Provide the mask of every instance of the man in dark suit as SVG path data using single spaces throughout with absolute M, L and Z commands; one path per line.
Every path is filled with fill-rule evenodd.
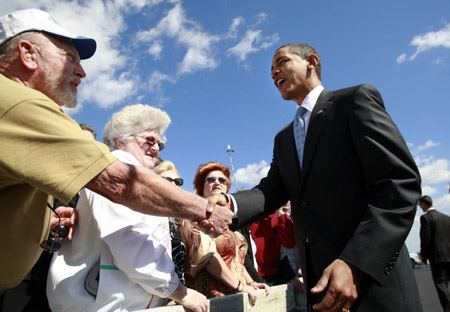
M 303 147 L 297 152 L 294 126 L 292 122 L 277 134 L 274 141 L 273 158 L 268 175 L 254 189 L 234 194 L 232 207 L 235 211 L 234 227 L 238 228 L 273 212 L 287 201 L 291 200 L 296 239 L 303 274 L 306 281 L 309 309 L 321 311 L 390 311 L 422 311 L 416 282 L 411 266 L 408 252 L 404 243 L 414 220 L 417 201 L 421 193 L 419 172 L 401 134 L 385 110 L 381 94 L 371 85 L 361 85 L 335 91 L 324 90 L 321 81 L 321 63 L 317 50 L 306 44 L 291 44 L 278 49 L 272 59 L 271 76 L 283 99 L 295 101 L 299 107 L 307 108 L 304 117 L 306 136 Z M 210 202 L 221 200 L 219 196 Z
M 421 225 L 420 231 L 421 245 L 420 258 L 425 264 L 429 259 L 433 279 L 438 295 L 441 304 L 445 312 L 450 312 L 450 294 L 449 290 L 450 272 L 450 220 L 448 216 L 436 210 L 433 206 L 432 199 L 428 196 L 424 196 L 419 199 L 419 205 L 425 214 L 420 217 Z

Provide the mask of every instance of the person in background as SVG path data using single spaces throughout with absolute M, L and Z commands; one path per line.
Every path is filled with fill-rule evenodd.
M 47 294 L 50 306 L 53 311 L 133 311 L 153 308 L 167 304 L 168 297 L 192 311 L 207 312 L 208 302 L 205 296 L 192 289 L 187 289 L 178 279 L 171 257 L 171 250 L 168 217 L 148 216 L 131 210 L 87 189 L 82 189 L 77 206 L 79 217 L 77 227 L 77 234 L 72 241 L 65 242 L 52 261 L 47 284 Z M 114 115 L 104 128 L 103 140 L 111 149 L 114 156 L 126 163 L 153 169 L 155 160 L 164 146 L 163 134 L 170 122 L 169 116 L 159 109 L 146 105 L 138 104 L 125 107 Z M 159 178 L 161 183 L 170 183 L 163 179 Z M 168 188 L 177 188 L 171 182 Z
M 185 262 L 185 272 L 186 284 L 204 294 L 209 298 L 244 292 L 248 293 L 250 302 L 253 306 L 257 299 L 257 289 L 265 289 L 267 295 L 269 290 L 268 285 L 253 281 L 244 266 L 244 259 L 247 252 L 247 245 L 244 237 L 238 232 L 226 231 L 214 240 L 199 231 L 195 224 L 187 220 L 182 220 L 180 233 L 187 248 L 187 255 Z M 197 194 L 206 197 L 216 194 L 226 194 L 231 186 L 230 177 L 230 169 L 218 162 L 209 162 L 199 166 L 194 179 L 194 187 Z
M 169 218 L 169 223 L 171 239 L 172 251 L 172 259 L 174 263 L 176 272 L 180 281 L 185 285 L 184 270 L 183 266 L 186 253 L 186 247 L 179 232 L 181 220 L 174 218 Z M 180 176 L 174 164 L 170 161 L 162 161 L 154 168 L 154 172 L 160 176 L 180 187 L 183 185 L 183 180 Z
M 280 256 L 280 260 L 287 256 L 289 260 L 291 267 L 295 269 L 297 273 L 297 276 L 301 276 L 301 271 L 299 261 L 299 259 L 296 246 L 292 248 L 287 248 L 282 245 L 281 248 Z M 284 214 L 288 214 L 290 217 L 291 213 L 291 204 L 290 200 L 288 200 L 285 205 L 284 205 L 277 211 L 279 215 Z
M 91 125 L 83 123 L 81 123 L 79 124 L 83 132 L 89 137 L 90 137 L 95 140 L 97 135 L 96 131 L 95 130 Z
M 147 168 L 126 164 L 117 160 L 105 145 L 87 137 L 76 122 L 64 113 L 62 106 L 73 107 L 77 106 L 77 89 L 86 74 L 79 60 L 87 59 L 94 55 L 97 45 L 94 39 L 74 35 L 63 28 L 46 12 L 34 9 L 13 12 L 0 17 L 0 141 L 3 147 L 0 151 L 0 220 L 2 253 L 0 253 L 0 293 L 19 284 L 31 269 L 42 253 L 41 242 L 47 238 L 51 227 L 51 211 L 47 206 L 51 201 L 52 196 L 67 203 L 84 187 L 141 213 L 185 218 L 197 221 L 208 220 L 207 232 L 214 236 L 223 232 L 231 222 L 232 213 L 226 207 L 210 207 L 205 199 L 171 185 Z M 66 215 L 60 214 L 61 218 L 71 217 L 71 208 Z
M 292 248 L 295 246 L 295 240 L 293 223 L 291 217 L 287 214 L 283 212 L 282 206 L 278 211 L 251 224 L 250 231 L 257 248 L 256 257 L 259 273 L 266 281 L 271 286 L 280 285 L 289 282 L 293 284 L 296 294 L 304 291 L 303 285 L 298 279 L 298 270 L 291 266 L 290 262 L 287 256 L 280 260 L 281 247 Z
M 450 273 L 450 217 L 438 211 L 433 206 L 433 202 L 430 196 L 425 195 L 419 199 L 418 204 L 424 213 L 420 218 L 421 225 L 420 230 L 421 247 L 420 256 L 422 262 L 427 263 L 429 260 L 433 280 L 435 285 L 440 302 L 442 307 L 445 312 L 450 312 L 450 293 L 449 289 Z

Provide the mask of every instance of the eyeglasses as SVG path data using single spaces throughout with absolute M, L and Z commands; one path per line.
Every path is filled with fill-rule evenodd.
M 174 179 L 170 177 L 162 177 L 165 179 L 169 181 L 170 182 L 172 182 L 176 184 L 174 185 L 181 186 L 183 185 L 183 179 L 181 178 L 174 178 Z
M 40 245 L 43 249 L 51 254 L 56 251 L 58 251 L 61 247 L 62 243 L 67 237 L 69 233 L 69 228 L 64 226 L 60 224 L 61 220 L 60 216 L 59 215 L 51 205 L 47 203 L 47 206 L 55 213 L 58 218 L 58 225 L 54 226 L 51 231 L 49 238 L 41 243 Z
M 157 140 L 155 137 L 149 136 L 148 137 L 139 135 L 131 135 L 134 137 L 138 137 L 144 139 L 149 146 L 154 146 L 152 145 L 158 144 L 159 150 L 160 151 L 164 150 L 165 146 L 166 145 L 162 142 Z
M 208 177 L 207 179 L 206 177 L 206 182 L 211 183 L 215 182 L 217 179 L 221 184 L 225 184 L 229 181 L 225 178 L 221 177 Z

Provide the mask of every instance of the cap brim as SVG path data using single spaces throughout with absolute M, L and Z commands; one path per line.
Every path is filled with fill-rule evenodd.
M 52 32 L 44 30 L 41 31 L 43 31 L 56 36 L 71 39 L 76 49 L 77 50 L 81 60 L 87 59 L 93 56 L 96 50 L 96 42 L 94 39 L 81 36 L 79 36 L 73 35 L 67 32 L 63 34 L 61 33 Z
M 79 38 L 75 39 L 72 39 L 73 43 L 79 54 L 81 60 L 87 59 L 93 56 L 96 50 L 96 42 L 94 39 L 86 38 Z

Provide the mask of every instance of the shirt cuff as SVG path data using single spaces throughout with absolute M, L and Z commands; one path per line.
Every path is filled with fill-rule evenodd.
M 233 195 L 229 194 L 228 194 L 230 197 L 233 203 L 234 210 L 234 214 L 233 218 L 237 218 L 238 216 L 238 208 L 237 203 Z

